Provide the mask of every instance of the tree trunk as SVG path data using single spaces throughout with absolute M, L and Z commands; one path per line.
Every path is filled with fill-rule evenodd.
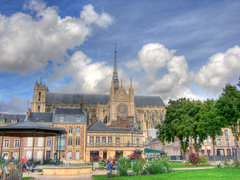
M 213 141 L 213 160 L 215 161 L 216 160 L 215 151 L 215 145 Z
M 238 140 L 236 133 L 233 133 L 235 146 L 236 146 L 236 159 L 240 159 L 240 154 L 239 149 L 240 151 L 238 142 L 237 138 Z

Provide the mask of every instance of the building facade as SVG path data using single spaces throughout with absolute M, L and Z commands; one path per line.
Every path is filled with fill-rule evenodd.
M 44 84 L 36 82 L 34 88 L 33 98 L 32 103 L 32 112 L 53 112 L 54 109 L 61 108 L 81 108 L 85 110 L 87 115 L 87 124 L 90 125 L 98 120 L 111 127 L 117 127 L 119 126 L 119 121 L 126 122 L 120 124 L 122 128 L 128 128 L 128 123 L 133 123 L 137 129 L 138 126 L 143 132 L 146 141 L 147 135 L 147 129 L 155 128 L 155 126 L 163 121 L 165 116 L 165 106 L 162 100 L 159 96 L 135 96 L 132 84 L 132 79 L 130 82 L 130 87 L 128 93 L 123 86 L 122 81 L 119 84 L 117 68 L 116 51 L 115 49 L 114 64 L 114 68 L 113 72 L 112 81 L 110 87 L 109 95 L 85 94 L 77 94 L 58 93 L 50 92 L 48 88 Z M 126 125 L 125 127 L 122 125 Z

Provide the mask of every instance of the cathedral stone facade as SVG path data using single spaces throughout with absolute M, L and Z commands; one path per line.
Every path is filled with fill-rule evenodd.
M 132 84 L 132 80 L 130 80 L 130 87 L 127 93 L 121 81 L 119 86 L 116 57 L 116 50 L 115 48 L 114 63 L 114 67 L 112 80 L 109 95 L 89 94 L 74 94 L 58 93 L 50 92 L 48 88 L 44 84 L 36 82 L 34 88 L 33 98 L 32 103 L 32 112 L 51 112 L 57 108 L 81 108 L 85 110 L 87 114 L 87 121 L 89 126 L 99 120 L 110 127 L 114 127 L 129 128 L 130 126 L 134 126 L 140 130 L 141 130 L 146 140 L 147 136 L 148 136 L 147 131 L 149 129 L 155 128 L 155 126 L 163 121 L 165 116 L 165 106 L 161 98 L 157 96 L 134 96 L 134 90 Z

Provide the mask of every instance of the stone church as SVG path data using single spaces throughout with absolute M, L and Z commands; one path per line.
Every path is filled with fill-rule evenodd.
M 112 80 L 109 95 L 103 94 L 102 95 L 96 94 L 84 94 L 78 93 L 74 94 L 60 93 L 50 92 L 48 88 L 44 84 L 36 82 L 34 88 L 32 103 L 32 112 L 51 112 L 55 109 L 60 108 L 80 108 L 85 110 L 87 114 L 87 121 L 88 125 L 92 125 L 94 123 L 99 120 L 110 127 L 115 128 L 113 127 L 129 128 L 130 126 L 134 126 L 143 132 L 146 141 L 148 136 L 148 129 L 154 129 L 156 125 L 160 123 L 164 120 L 165 114 L 165 106 L 162 100 L 159 96 L 136 96 L 134 93 L 134 89 L 132 85 L 132 80 L 130 80 L 130 87 L 127 93 L 121 81 L 119 85 L 119 82 L 117 68 L 117 55 L 115 47 L 114 60 L 114 66 Z

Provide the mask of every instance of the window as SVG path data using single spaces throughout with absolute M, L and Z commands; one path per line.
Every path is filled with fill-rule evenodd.
M 47 140 L 47 146 L 51 146 L 51 138 L 48 137 Z
M 4 147 L 9 147 L 9 140 L 4 140 Z
M 217 146 L 221 146 L 221 139 L 217 139 Z
M 72 146 L 72 138 L 68 138 L 68 146 Z
M 11 124 L 16 124 L 18 122 L 17 119 L 12 119 L 11 122 Z
M 108 137 L 108 143 L 111 144 L 112 142 L 112 137 Z
M 33 143 L 33 138 L 32 137 L 28 137 L 27 144 L 28 147 L 31 147 Z
M 39 137 L 38 140 L 38 147 L 43 147 L 43 137 Z
M 4 124 L 5 123 L 5 119 L 0 119 L 0 124 Z
M 80 151 L 76 151 L 75 156 L 75 160 L 79 160 L 80 158 Z
M 14 147 L 20 147 L 20 140 L 15 140 L 14 145 Z
M 38 106 L 38 112 L 40 112 L 40 106 Z
M 69 151 L 68 154 L 70 161 L 72 158 L 72 151 Z
M 100 137 L 96 137 L 96 143 L 100 143 Z
M 94 143 L 94 137 L 90 137 L 90 143 Z
M 226 146 L 230 146 L 229 139 L 226 139 L 225 142 Z
M 41 101 L 41 92 L 39 92 L 39 97 L 38 101 Z
M 76 146 L 80 146 L 80 138 L 76 138 Z
M 138 147 L 139 145 L 139 139 L 137 137 L 136 143 Z
M 120 144 L 120 138 L 116 138 L 116 143 L 119 144 Z
M 78 115 L 76 117 L 76 122 L 81 122 L 81 117 L 82 116 Z
M 106 143 L 106 137 L 102 137 L 102 143 Z
M 80 127 L 77 127 L 76 130 L 76 134 L 80 134 Z
M 37 159 L 38 161 L 42 160 L 43 155 L 43 151 L 37 151 Z
M 68 133 L 71 134 L 73 133 L 73 127 L 69 127 L 68 129 Z
M 62 122 L 64 122 L 64 116 L 62 115 L 59 116 L 59 121 Z
M 224 133 L 227 138 L 229 136 L 228 131 L 229 130 L 224 130 Z

